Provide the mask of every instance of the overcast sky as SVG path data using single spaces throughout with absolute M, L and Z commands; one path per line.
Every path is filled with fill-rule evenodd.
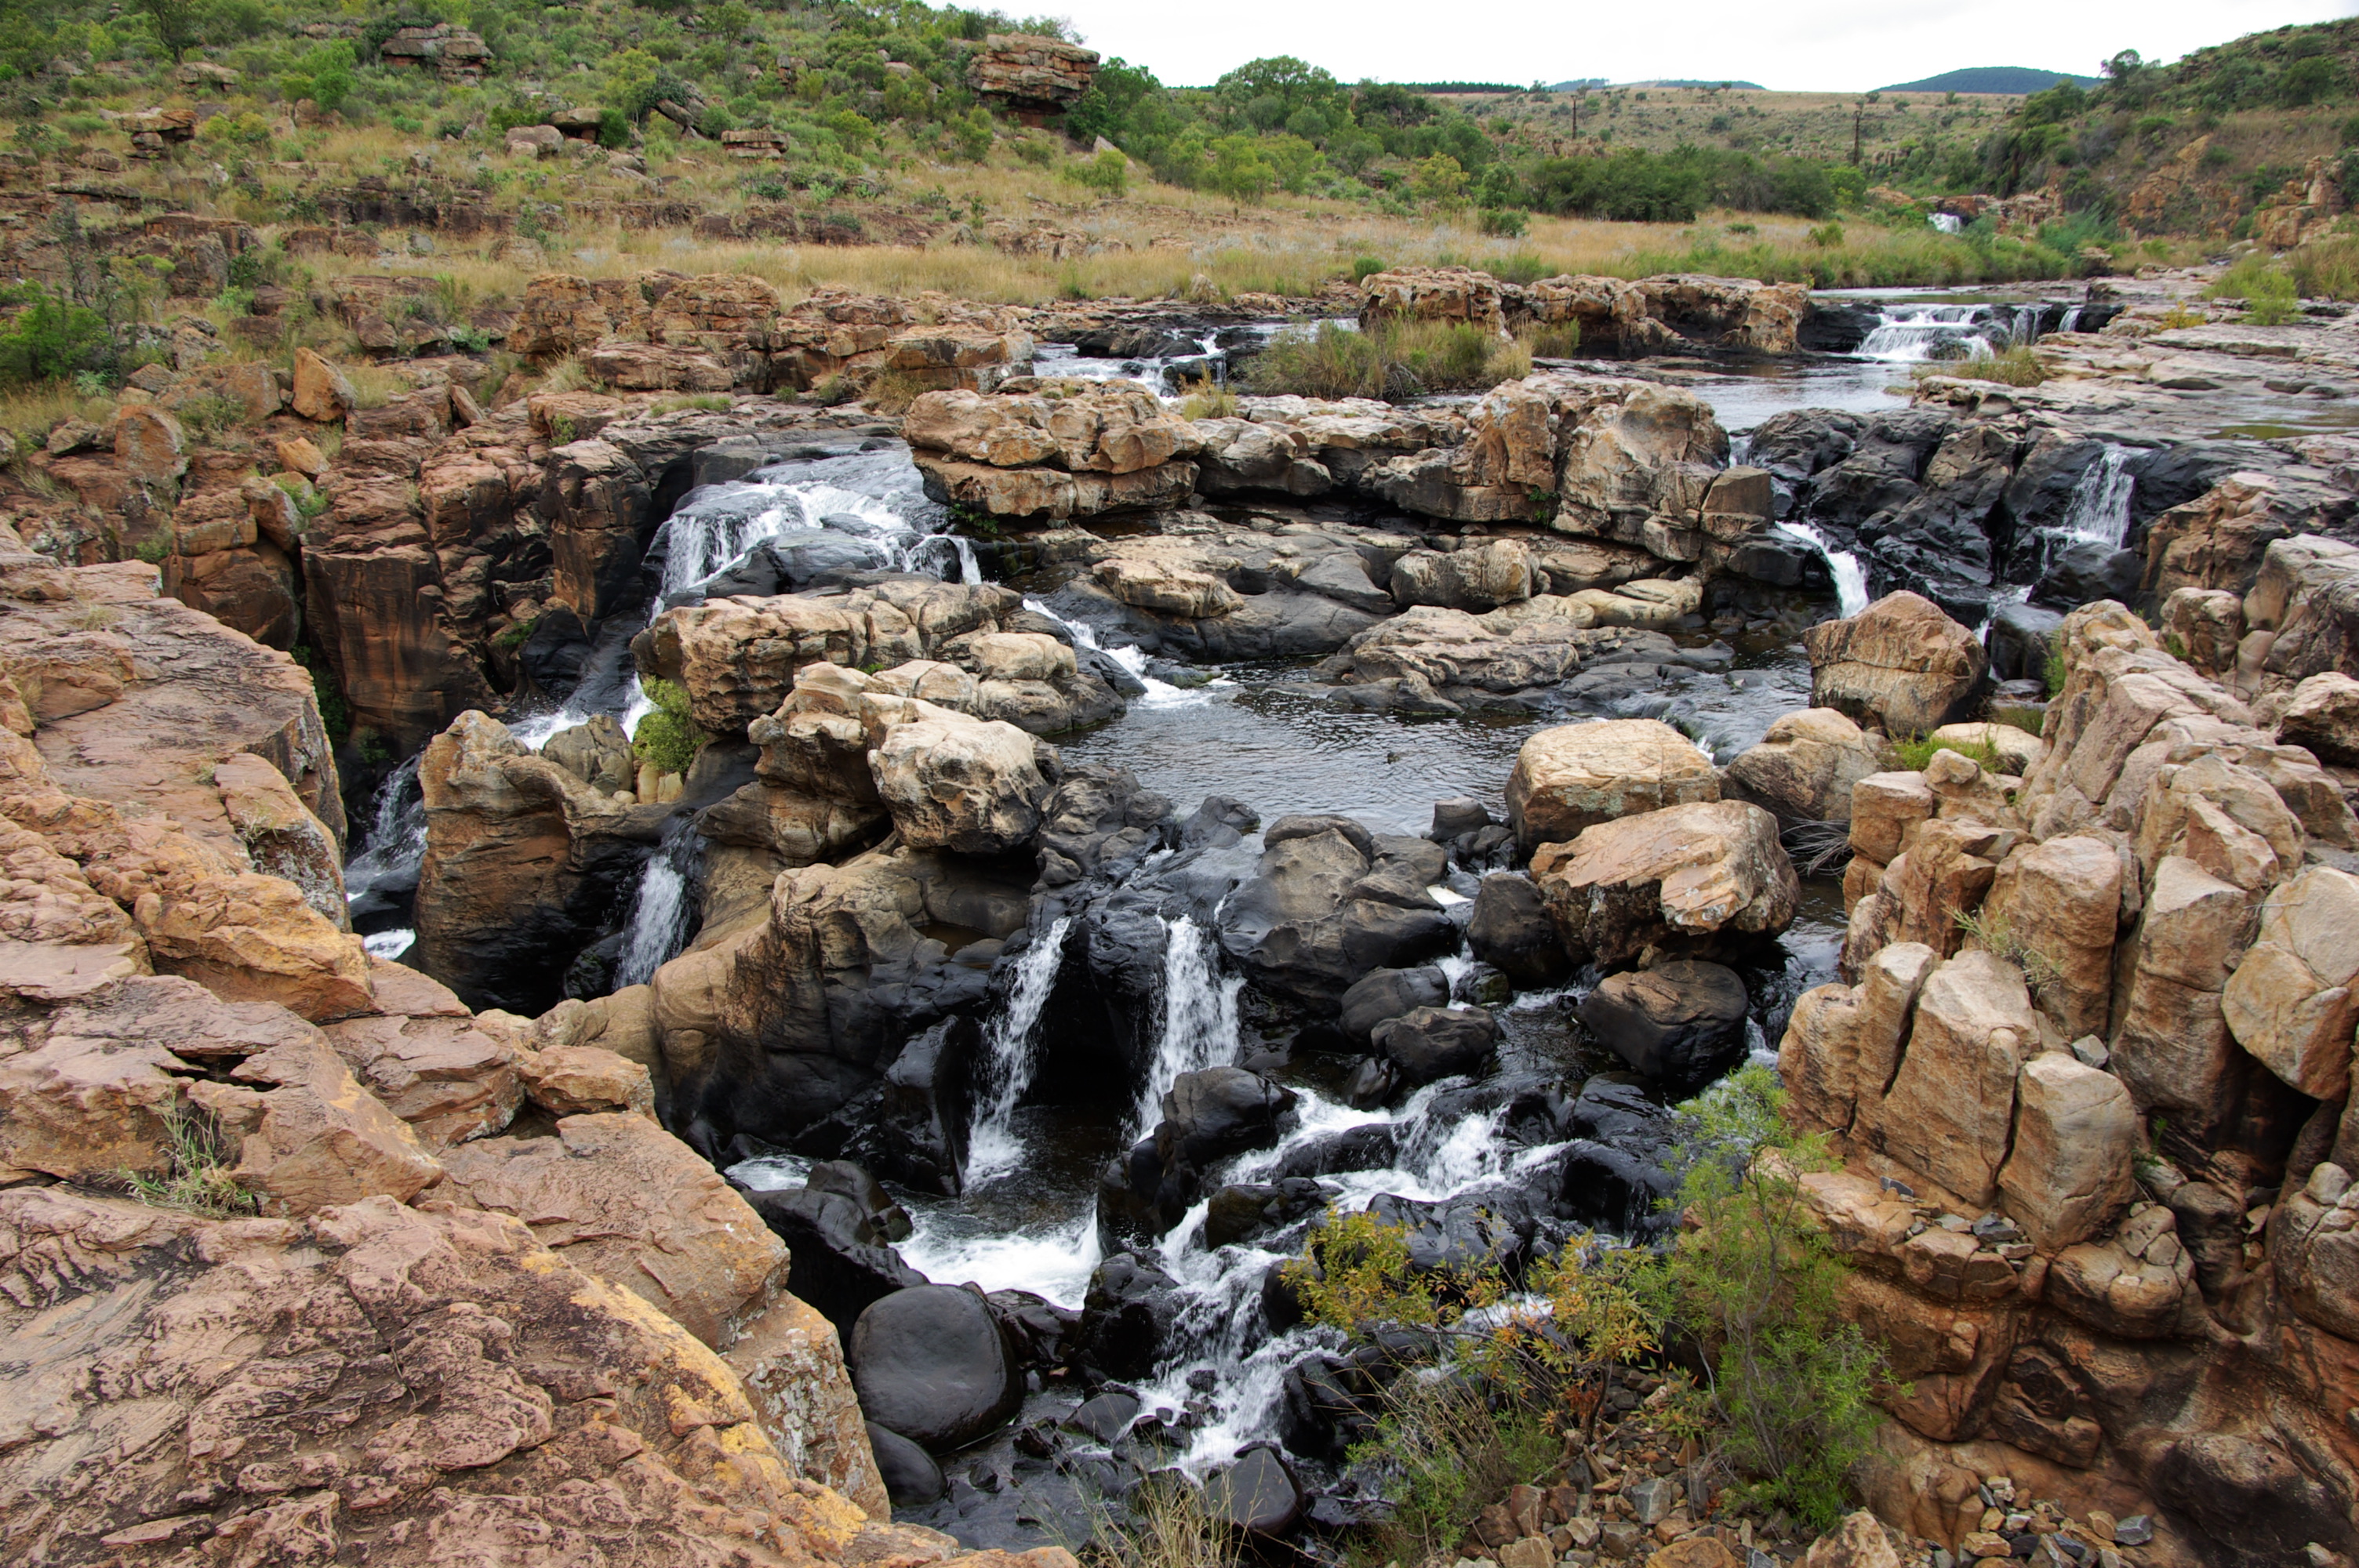
M 2359 0 L 1795 0 L 1775 8 L 1754 0 L 1464 0 L 1440 6 L 1425 0 L 1193 0 L 1179 5 L 1141 4 L 1139 0 L 1046 0 L 1038 8 L 1002 2 L 1010 13 L 1068 16 L 1093 48 L 1151 68 L 1169 85 L 1204 85 L 1250 58 L 1292 53 L 1346 80 L 1549 81 L 1598 76 L 1616 81 L 1669 78 L 1747 80 L 1778 90 L 1863 91 L 1963 67 L 2010 65 L 2094 74 L 2097 62 L 2127 47 L 2160 59 L 2257 30 L 2359 14 Z

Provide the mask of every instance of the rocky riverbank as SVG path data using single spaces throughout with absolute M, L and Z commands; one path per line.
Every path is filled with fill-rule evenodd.
M 166 565 L 67 563 L 122 551 L 59 506 L 0 562 L 0 704 L 18 871 L 0 979 L 15 1010 L 0 1088 L 20 1384 L 140 1355 L 141 1377 L 43 1394 L 9 1486 L 50 1561 L 228 1560 L 315 1541 L 389 1558 L 534 1537 L 602 1558 L 918 1563 L 1003 1547 L 1048 1568 L 1151 1472 L 1180 1466 L 1231 1524 L 1312 1551 L 1385 1506 L 1349 1459 L 1399 1367 L 1304 1326 L 1277 1272 L 1331 1205 L 1404 1226 L 1419 1256 L 1521 1268 L 1585 1229 L 1662 1235 L 1686 1095 L 1774 1051 L 1798 1126 L 1834 1135 L 1847 1168 L 1802 1183 L 1850 1272 L 1844 1304 L 1905 1379 L 1864 1490 L 1911 1562 L 2037 1552 L 2261 1565 L 2353 1552 L 2354 1341 L 2341 1243 L 2354 1018 L 2333 912 L 2359 901 L 2350 457 L 2341 436 L 2197 433 L 2201 400 L 2265 359 L 2335 401 L 2342 321 L 2274 330 L 2158 325 L 2184 287 L 2124 281 L 2104 333 L 2049 333 L 2038 388 L 1929 376 L 1908 409 L 1786 412 L 1734 439 L 1675 362 L 1552 367 L 1476 397 L 1409 406 L 1245 396 L 1201 419 L 1135 384 L 1038 373 L 1036 316 L 833 296 L 783 312 L 726 278 L 608 295 L 543 279 L 519 329 L 605 367 L 610 390 L 503 395 L 451 371 L 370 410 L 306 360 L 269 416 L 282 475 L 265 482 L 144 415 L 53 454 L 60 482 L 130 473 L 177 543 Z M 1784 351 L 1814 330 L 1800 291 L 1673 278 L 1599 290 L 1439 273 L 1371 276 L 1359 306 L 1495 326 L 1578 319 L 1635 354 Z M 369 954 L 346 911 L 347 810 L 310 677 L 266 644 L 307 621 L 360 724 L 405 754 L 418 838 L 400 964 Z M 1235 799 L 1122 737 L 1174 719 L 1210 771 L 1245 714 L 1299 741 L 1310 789 L 1328 722 L 1356 727 L 1348 769 L 1437 735 L 1483 761 L 1461 790 L 1394 784 L 1381 822 L 1308 795 Z M 1610 1470 L 1478 1537 L 1502 1568 L 1663 1556 L 1696 1568 L 1756 1549 L 1690 1475 L 1675 1530 L 1666 1487 Z M 890 370 L 914 396 L 897 417 L 768 394 Z M 191 597 L 279 525 L 280 603 Z M 1054 330 L 1175 337 L 1201 323 L 1144 309 Z M 1897 1554 L 1863 1523 L 1813 1550 L 1821 1567 Z M 657 754 L 626 730 L 659 704 L 679 748 Z M 1613 1464 L 1680 1467 L 1636 1427 Z M 1027 1274 L 982 1244 L 1058 1252 Z

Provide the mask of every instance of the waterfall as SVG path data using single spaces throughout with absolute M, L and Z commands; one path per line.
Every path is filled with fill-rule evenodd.
M 1954 213 L 1936 212 L 1928 215 L 1930 226 L 1945 235 L 1955 235 L 1962 232 L 1965 225 L 1963 219 Z
M 1832 549 L 1817 528 L 1803 523 L 1788 522 L 1776 524 L 1777 530 L 1817 551 L 1826 562 L 1836 587 L 1841 616 L 1847 619 L 1861 612 L 1870 601 L 1864 568 L 1852 552 Z
M 2007 336 L 2010 343 L 2016 346 L 2027 346 L 2039 336 L 2039 324 L 2046 308 L 2044 304 L 2019 305 L 2014 308 Z
M 356 914 L 392 906 L 417 888 L 426 847 L 426 815 L 418 776 L 419 761 L 413 757 L 390 774 L 377 791 L 370 828 L 344 870 L 348 907 Z
M 1979 305 L 1911 305 L 1888 308 L 1885 321 L 1872 331 L 1854 351 L 1858 358 L 1899 362 L 1912 362 L 1936 358 L 1940 351 L 1977 347 L 1987 352 L 1992 347 L 1987 306 Z
M 2065 311 L 2058 329 L 2059 333 L 2071 333 L 2078 330 L 2078 325 L 2083 308 L 2080 305 L 2073 305 Z
M 2081 539 L 2097 541 L 2119 548 L 2127 535 L 2136 476 L 2126 470 L 2127 450 L 2109 444 L 2100 460 L 2086 469 L 2074 489 L 2058 532 Z
M 1162 1097 L 1180 1075 L 1234 1062 L 1239 1050 L 1237 1000 L 1244 977 L 1223 977 L 1212 932 L 1201 929 L 1184 914 L 1166 923 L 1168 933 L 1161 998 L 1162 1027 L 1158 1051 L 1140 1091 L 1136 1132 L 1142 1137 L 1160 1120 Z
M 1061 626 L 1076 646 L 1102 653 L 1136 678 L 1147 689 L 1139 704 L 1151 708 L 1195 706 L 1212 701 L 1212 687 L 1234 684 L 1223 677 L 1216 677 L 1193 689 L 1184 689 L 1147 674 L 1147 654 L 1136 644 L 1108 649 L 1103 646 L 1091 627 L 1061 617 L 1037 598 L 1027 597 L 1023 607 Z
M 1006 1001 L 984 1032 L 984 1055 L 977 1111 L 968 1139 L 968 1180 L 1012 1170 L 1024 1152 L 1011 1127 L 1016 1108 L 1032 1083 L 1038 1063 L 1034 1036 L 1060 968 L 1071 916 L 1059 916 L 1016 961 Z
M 700 915 L 696 901 L 690 896 L 704 842 L 689 814 L 679 814 L 668 826 L 662 844 L 646 861 L 614 970 L 614 989 L 647 982 L 660 967 L 685 948 Z

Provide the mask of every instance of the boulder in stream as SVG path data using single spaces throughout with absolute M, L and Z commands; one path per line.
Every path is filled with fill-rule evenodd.
M 1580 1005 L 1581 1022 L 1636 1070 L 1652 1079 L 1683 1089 L 1701 1087 L 1743 1046 L 1748 1000 L 1744 983 L 1733 969 L 1708 961 L 1676 959 L 1652 968 L 1608 976 Z
M 950 1286 L 922 1285 L 885 1295 L 864 1311 L 853 1329 L 848 1348 L 854 1386 L 867 1417 L 934 1454 L 964 1446 L 1008 1420 L 1021 1401 L 1024 1383 L 986 1302 L 973 1291 Z

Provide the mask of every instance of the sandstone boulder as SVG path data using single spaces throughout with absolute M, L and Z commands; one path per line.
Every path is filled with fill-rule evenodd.
M 886 728 L 870 760 L 878 795 L 906 844 L 917 849 L 947 849 L 968 854 L 1003 854 L 1023 846 L 1037 833 L 1051 783 L 1042 771 L 1039 742 L 1010 723 L 976 721 L 939 710 L 940 715 Z M 1050 770 L 1056 767 L 1053 750 L 1047 752 Z
M 1845 715 L 1831 708 L 1815 708 L 1780 717 L 1771 725 L 1761 742 L 1741 753 L 1722 773 L 1722 792 L 1727 797 L 1752 801 L 1772 811 L 1783 824 L 1852 821 L 1854 785 L 1881 770 L 1881 748 Z
M 1506 811 L 1527 853 L 1544 843 L 1568 841 L 1593 826 L 1664 807 L 1719 800 L 1718 782 L 1710 757 L 1680 731 L 1656 719 L 1630 719 L 1561 726 L 1541 731 L 1524 743 L 1506 787 Z
M 1531 870 L 1571 952 L 1606 965 L 1628 963 L 1648 946 L 1690 952 L 1717 950 L 1782 932 L 1793 918 L 1799 899 L 1799 882 L 1779 839 L 1775 817 L 1747 802 L 1680 805 L 1619 818 L 1583 829 L 1571 843 L 1545 845 L 1534 858 Z
M 306 419 L 322 423 L 341 420 L 357 406 L 357 398 L 349 382 L 334 365 L 311 350 L 299 347 L 294 357 L 292 401 L 293 411 Z
M 2340 1098 L 2348 1092 L 2351 1077 L 2354 1022 L 2359 1022 L 2359 1005 L 2350 989 L 2359 971 L 2359 877 L 2323 866 L 2311 866 L 2272 892 L 2263 906 L 2256 940 L 2227 980 L 2221 996 L 2223 1019 L 2239 1044 L 2287 1084 L 2315 1098 Z
M 1977 950 L 1962 954 L 1933 970 L 1919 995 L 1906 1049 L 1878 1114 L 1885 1149 L 1896 1158 L 1931 1178 L 1970 1204 L 1990 1203 L 2014 1127 L 2017 1081 L 2026 1059 L 2038 1051 L 2038 1026 L 2020 972 L 1995 956 Z
M 1835 708 L 1895 736 L 1920 734 L 1963 717 L 1987 670 L 1987 656 L 1973 634 L 1925 598 L 1903 590 L 1874 602 L 1855 617 L 1815 625 L 1803 633 L 1812 669 L 1812 703 Z
M 2012 1151 L 1997 1179 L 2007 1210 L 2042 1249 L 2059 1250 L 2102 1232 L 2136 1195 L 2132 1165 L 2140 1133 L 2139 1119 L 2125 1087 L 2110 1074 L 2084 1065 L 2065 1053 L 2048 1052 L 2027 1063 L 2018 1077 Z
M 2277 734 L 2283 741 L 2308 749 L 2323 762 L 2344 766 L 2359 764 L 2359 681 L 2338 669 L 2310 676 L 2294 687 L 2278 722 Z

